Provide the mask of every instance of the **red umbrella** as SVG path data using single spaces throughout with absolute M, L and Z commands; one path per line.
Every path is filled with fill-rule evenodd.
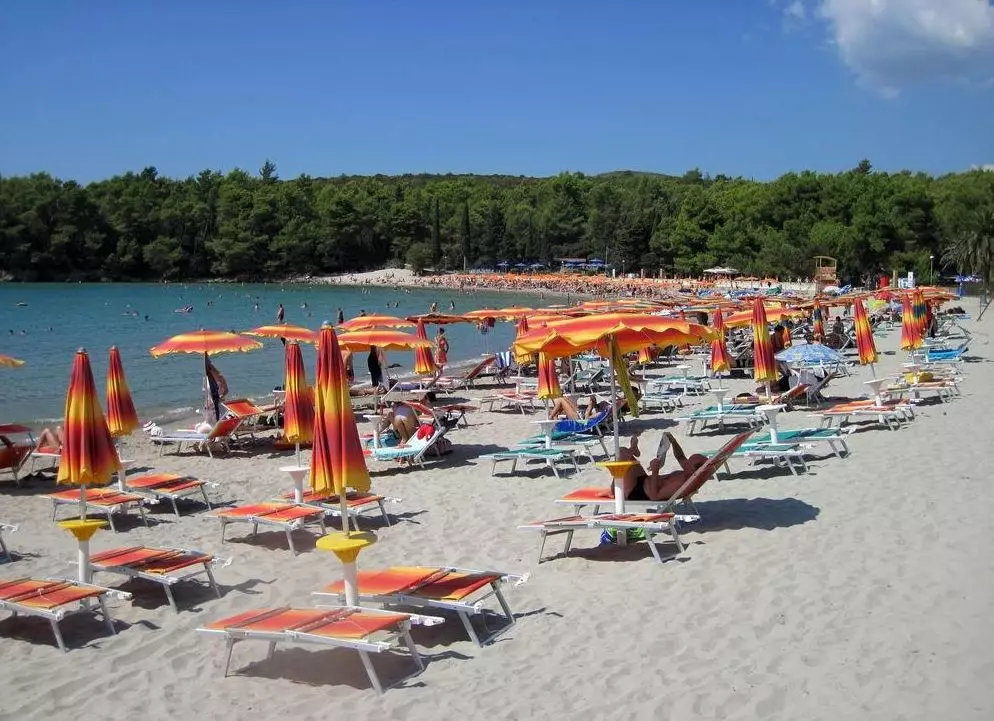
M 435 373 L 438 369 L 432 354 L 432 350 L 430 346 L 416 347 L 414 350 L 415 357 L 414 370 L 418 375 L 430 375 Z M 424 320 L 418 319 L 415 336 L 424 341 L 428 341 Z
M 871 371 L 874 375 L 873 366 L 877 361 L 878 357 L 873 338 L 872 329 L 865 308 L 861 299 L 856 299 L 853 304 L 854 310 L 855 336 L 860 365 L 870 365 Z
M 754 336 L 753 342 L 754 352 L 754 379 L 758 382 L 767 384 L 767 396 L 771 395 L 770 390 L 770 383 L 777 380 L 777 372 L 765 308 L 762 299 L 758 298 L 754 301 L 752 313 L 752 328 Z
M 129 434 L 139 427 L 140 423 L 126 379 L 118 348 L 114 345 L 110 350 L 109 362 L 106 386 L 107 423 L 112 436 L 117 437 Z
M 285 347 L 284 410 L 284 436 L 287 441 L 295 444 L 298 467 L 300 463 L 300 446 L 313 442 L 315 418 L 313 390 L 308 386 L 301 351 L 297 341 L 289 341 Z
M 537 397 L 543 400 L 562 397 L 562 392 L 554 359 L 548 357 L 544 354 L 539 354 L 538 367 L 538 382 Z
M 719 378 L 719 388 L 720 386 L 720 373 L 730 372 L 730 362 L 725 341 L 725 328 L 723 316 L 720 307 L 714 310 L 713 328 L 718 335 L 712 342 L 711 349 L 711 372 Z

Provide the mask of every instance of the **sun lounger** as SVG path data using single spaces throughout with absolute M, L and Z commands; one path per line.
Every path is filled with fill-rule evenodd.
M 511 461 L 511 474 L 516 473 L 518 461 L 541 461 L 552 471 L 556 478 L 561 478 L 556 462 L 568 462 L 572 464 L 575 471 L 579 473 L 579 467 L 576 461 L 574 451 L 570 449 L 556 448 L 549 449 L 545 448 L 517 448 L 481 455 L 480 458 L 490 459 L 492 463 L 492 476 L 496 475 L 497 463 Z
M 417 666 L 417 674 L 424 670 L 424 665 L 410 635 L 410 626 L 416 624 L 429 626 L 439 624 L 443 619 L 371 609 L 347 607 L 298 609 L 283 607 L 248 611 L 212 623 L 197 630 L 202 633 L 222 636 L 227 642 L 224 675 L 228 675 L 233 647 L 237 641 L 258 640 L 269 643 L 268 659 L 273 657 L 277 643 L 284 642 L 308 643 L 326 646 L 352 649 L 358 652 L 372 685 L 379 694 L 384 690 L 368 654 L 389 651 L 403 643 Z
M 798 443 L 760 444 L 747 443 L 740 447 L 729 457 L 744 457 L 755 462 L 763 460 L 772 460 L 776 466 L 789 469 L 792 475 L 796 475 L 807 472 L 807 467 L 803 452 Z M 724 466 L 726 474 L 731 476 L 727 458 Z M 705 452 L 704 455 L 709 456 L 713 455 L 717 452 Z
M 431 451 L 435 450 L 436 444 L 446 434 L 446 429 L 435 428 L 430 438 L 420 438 L 416 435 L 403 444 L 391 446 L 368 447 L 363 450 L 365 455 L 379 461 L 394 461 L 406 463 L 411 466 L 416 465 L 423 466 L 425 456 Z
M 0 522 L 0 556 L 2 556 L 9 562 L 13 560 L 13 558 L 8 548 L 4 539 L 4 534 L 16 532 L 19 526 Z
M 208 482 L 185 476 L 165 473 L 126 478 L 126 489 L 148 495 L 157 500 L 167 500 L 171 502 L 175 515 L 180 516 L 177 504 L 178 499 L 192 495 L 201 494 L 208 510 L 212 508 L 206 492 L 207 485 L 217 488 L 218 484 Z
M 175 444 L 177 453 L 181 452 L 183 444 L 190 444 L 199 450 L 206 450 L 209 456 L 213 457 L 212 447 L 216 445 L 227 451 L 235 434 L 242 422 L 240 418 L 230 416 L 221 419 L 216 423 L 209 433 L 200 433 L 194 430 L 181 430 L 167 431 L 158 436 L 149 436 L 152 443 L 160 446 L 160 454 L 164 452 L 166 445 Z
M 385 502 L 399 502 L 401 499 L 367 493 L 349 492 L 346 496 L 346 510 L 352 529 L 359 531 L 358 518 L 366 512 L 379 510 L 384 522 L 388 527 L 391 523 L 385 508 Z M 303 494 L 303 503 L 307 505 L 318 506 L 334 517 L 341 517 L 340 499 L 338 495 L 330 492 L 305 490 Z M 284 502 L 294 499 L 294 491 L 283 493 L 280 499 Z
M 763 425 L 765 419 L 763 415 L 757 413 L 755 406 L 740 406 L 728 405 L 719 409 L 715 406 L 694 411 L 690 415 L 677 418 L 676 421 L 683 421 L 687 423 L 687 435 L 693 435 L 696 430 L 702 430 L 707 427 L 708 421 L 717 421 L 719 428 L 724 429 L 725 425 L 729 423 L 744 424 L 756 430 Z
M 178 610 L 171 587 L 180 582 L 203 574 L 218 598 L 222 598 L 211 568 L 217 560 L 210 554 L 195 550 L 137 546 L 106 550 L 91 556 L 90 560 L 93 570 L 124 575 L 130 578 L 140 579 L 160 584 L 163 588 L 170 606 L 176 613 Z
M 99 610 L 111 635 L 117 634 L 105 598 L 111 596 L 123 600 L 131 599 L 131 594 L 112 589 L 65 579 L 44 579 L 22 578 L 12 580 L 0 580 L 0 610 L 10 611 L 13 615 L 35 616 L 49 620 L 59 650 L 67 651 L 58 623 L 70 613 L 79 612 L 94 614 Z M 96 605 L 88 604 L 91 600 L 96 601 Z
M 146 498 L 138 494 L 121 492 L 115 488 L 86 488 L 84 497 L 86 512 L 106 516 L 112 531 L 116 532 L 114 521 L 114 514 L 125 513 L 133 506 L 138 509 L 143 524 L 148 527 L 143 504 L 147 502 Z M 77 488 L 44 495 L 53 501 L 53 521 L 56 517 L 59 506 L 70 506 L 78 510 L 80 503 L 80 490 Z
M 533 392 L 512 392 L 507 392 L 485 396 L 480 399 L 481 408 L 486 406 L 487 410 L 492 411 L 496 410 L 495 405 L 500 404 L 500 408 L 515 408 L 524 414 L 526 409 L 530 411 L 536 410 L 537 395 Z
M 658 410 L 662 412 L 671 412 L 683 407 L 683 400 L 684 394 L 680 391 L 661 391 L 643 394 L 639 400 L 641 405 L 644 410 Z
M 572 449 L 583 455 L 591 462 L 595 462 L 595 451 L 599 449 L 598 455 L 608 456 L 609 452 L 604 436 L 597 434 L 563 433 L 553 433 L 552 446 L 555 448 Z M 544 436 L 533 436 L 518 442 L 515 447 L 533 449 L 546 447 L 546 440 Z
M 941 349 L 925 348 L 912 354 L 912 358 L 928 363 L 956 363 L 961 362 L 964 354 L 969 350 L 968 344 L 964 343 L 954 349 Z
M 325 531 L 324 517 L 327 510 L 319 507 L 294 503 L 267 502 L 224 509 L 212 512 L 221 522 L 221 539 L 223 544 L 225 537 L 225 529 L 228 524 L 238 522 L 252 523 L 252 536 L 257 534 L 259 525 L 273 526 L 284 531 L 289 547 L 293 555 L 297 555 L 292 536 L 292 532 L 308 525 L 318 524 L 323 535 Z
M 386 606 L 400 606 L 437 609 L 456 612 L 472 641 L 481 646 L 491 642 L 515 623 L 515 618 L 501 591 L 501 586 L 507 584 L 519 585 L 527 581 L 527 576 L 519 576 L 501 572 L 464 569 L 449 567 L 390 567 L 382 570 L 359 570 L 358 575 L 358 595 L 360 603 L 377 603 Z M 483 603 L 493 597 L 501 608 L 503 626 L 481 639 L 472 623 L 471 616 L 484 614 L 486 610 Z M 338 581 L 313 594 L 316 599 L 330 598 L 336 602 L 344 602 L 344 581 Z
M 450 377 L 446 376 L 441 376 L 436 379 L 434 387 L 440 390 L 445 390 L 450 391 L 458 389 L 468 389 L 474 387 L 474 382 L 480 378 L 488 367 L 495 362 L 495 356 L 489 355 L 462 375 Z
M 33 448 L 30 452 L 31 465 L 29 474 L 39 473 L 42 471 L 53 471 L 57 469 L 61 456 L 61 449 L 56 447 L 46 447 Z
M 835 428 L 820 428 L 786 429 L 777 429 L 777 440 L 778 444 L 806 443 L 827 443 L 834 454 L 841 459 L 843 454 L 848 455 L 850 451 L 844 436 Z M 771 433 L 767 432 L 755 435 L 742 447 L 768 445 L 773 443 Z
M 903 423 L 913 421 L 914 415 L 913 406 L 903 401 L 886 401 L 881 405 L 877 405 L 874 400 L 863 402 L 844 403 L 825 410 L 818 414 L 823 428 L 840 429 L 850 418 L 867 417 L 876 418 L 878 423 L 892 430 L 898 430 Z
M 578 530 L 611 530 L 618 531 L 639 530 L 643 531 L 653 557 L 660 563 L 664 561 L 654 540 L 656 535 L 664 534 L 669 536 L 677 548 L 677 555 L 684 551 L 684 546 L 679 536 L 673 513 L 626 513 L 622 514 L 603 514 L 592 516 L 582 516 L 578 515 L 524 524 L 518 528 L 523 529 L 540 531 L 542 538 L 538 558 L 539 563 L 543 562 L 544 547 L 548 536 L 567 534 L 564 555 L 569 555 L 574 532 Z
M 881 392 L 889 397 L 900 397 L 906 395 L 910 396 L 909 400 L 913 403 L 920 401 L 923 393 L 932 393 L 942 402 L 948 402 L 961 393 L 956 379 L 944 379 L 940 380 L 926 381 L 915 383 L 901 383 L 884 387 Z
M 231 435 L 236 436 L 247 435 L 254 439 L 256 433 L 275 430 L 275 425 L 264 424 L 265 419 L 270 418 L 275 411 L 275 406 L 271 408 L 261 408 L 247 399 L 224 400 L 223 405 L 229 416 L 240 419 L 240 423 Z

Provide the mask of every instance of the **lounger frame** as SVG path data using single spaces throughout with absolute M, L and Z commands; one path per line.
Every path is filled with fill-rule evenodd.
M 120 574 L 133 579 L 139 579 L 161 585 L 171 608 L 175 613 L 179 612 L 171 587 L 179 583 L 202 575 L 206 576 L 207 582 L 219 600 L 222 595 L 213 573 L 212 567 L 219 564 L 225 566 L 230 565 L 231 559 L 222 561 L 207 553 L 196 549 L 186 549 L 163 547 L 156 547 L 152 550 L 160 550 L 164 552 L 179 552 L 204 556 L 185 567 L 193 570 L 186 570 L 179 574 L 152 573 L 145 571 L 139 566 L 119 565 L 98 561 L 91 561 L 91 566 L 94 572 L 103 572 Z M 201 569 L 195 569 L 199 564 Z
M 302 506 L 310 508 L 320 513 L 311 518 L 300 518 L 288 521 L 269 519 L 265 514 L 242 516 L 230 516 L 214 515 L 221 522 L 221 542 L 225 543 L 225 533 L 227 525 L 234 523 L 247 522 L 252 524 L 252 537 L 257 536 L 259 525 L 267 525 L 282 529 L 285 533 L 289 548 L 294 556 L 298 555 L 292 537 L 293 531 L 299 530 L 308 525 L 319 524 L 323 536 L 326 532 L 326 527 L 324 519 L 328 509 L 317 506 L 309 506 L 305 504 L 296 504 L 288 503 L 287 506 Z M 273 513 L 279 509 L 273 509 Z

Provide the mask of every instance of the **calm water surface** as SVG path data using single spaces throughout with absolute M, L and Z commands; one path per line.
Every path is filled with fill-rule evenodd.
M 285 305 L 287 322 L 317 329 L 323 320 L 335 320 L 339 306 L 350 319 L 361 311 L 403 316 L 426 312 L 433 301 L 445 313 L 452 299 L 459 313 L 477 308 L 540 304 L 536 297 L 507 293 L 462 293 L 447 290 L 370 288 L 366 289 L 339 286 L 200 284 L 0 284 L 0 352 L 26 360 L 26 365 L 16 369 L 0 368 L 0 422 L 51 422 L 61 418 L 74 350 L 84 346 L 90 353 L 99 392 L 103 397 L 109 347 L 117 344 L 140 417 L 147 419 L 189 412 L 200 405 L 201 361 L 191 354 L 153 359 L 147 350 L 172 335 L 202 328 L 240 331 L 275 322 L 277 303 Z M 283 349 L 278 339 L 261 339 L 265 348 L 248 353 L 224 354 L 213 359 L 228 381 L 231 396 L 260 397 L 282 382 Z M 470 323 L 446 326 L 452 361 L 468 361 L 485 352 L 506 349 L 514 335 L 513 324 L 499 323 L 492 333 L 482 337 Z M 388 362 L 404 366 L 395 375 L 407 373 L 414 362 L 410 353 L 396 352 L 388 355 Z M 315 351 L 312 345 L 302 345 L 309 379 L 314 380 Z M 365 376 L 364 354 L 355 365 L 358 380 Z M 193 312 L 181 315 L 173 310 L 193 304 Z M 437 327 L 429 326 L 428 333 L 433 337 Z M 399 301 L 399 308 L 386 307 Z

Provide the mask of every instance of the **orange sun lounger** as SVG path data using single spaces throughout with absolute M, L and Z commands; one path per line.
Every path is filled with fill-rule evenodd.
M 501 591 L 501 585 L 509 583 L 520 586 L 528 577 L 493 571 L 483 571 L 450 567 L 390 567 L 382 570 L 358 571 L 358 601 L 392 605 L 420 607 L 456 611 L 471 640 L 481 647 L 491 641 L 515 624 L 515 618 Z M 471 622 L 470 616 L 485 614 L 484 602 L 493 596 L 500 605 L 503 615 L 497 614 L 503 625 L 481 640 Z M 313 594 L 318 599 L 329 597 L 341 603 L 345 598 L 344 581 L 340 580 Z
M 171 609 L 179 612 L 170 586 L 201 574 L 206 575 L 209 584 L 219 599 L 221 595 L 211 568 L 216 561 L 213 555 L 197 550 L 137 546 L 112 549 L 95 554 L 90 559 L 93 570 L 120 574 L 133 578 L 145 580 L 162 585 Z
M 206 492 L 207 484 L 217 488 L 217 485 L 187 476 L 182 476 L 166 473 L 161 473 L 127 478 L 125 482 L 128 489 L 151 495 L 155 500 L 170 500 L 176 517 L 180 516 L 177 505 L 177 500 L 185 496 L 201 494 L 208 510 L 212 508 Z
M 43 579 L 22 578 L 13 580 L 0 580 L 0 610 L 10 611 L 15 617 L 20 614 L 40 617 L 49 620 L 58 646 L 63 652 L 67 651 L 58 623 L 67 615 L 74 612 L 94 613 L 99 610 L 111 634 L 116 634 L 112 619 L 106 604 L 106 596 L 111 595 L 123 600 L 131 599 L 131 594 L 107 588 L 66 579 Z M 91 599 L 98 601 L 96 606 L 82 603 Z M 79 604 L 78 608 L 72 608 L 74 604 Z
M 85 488 L 85 505 L 87 512 L 106 516 L 112 531 L 116 531 L 113 518 L 114 514 L 120 512 L 125 514 L 132 505 L 137 507 L 144 525 L 148 527 L 147 519 L 145 515 L 143 504 L 147 499 L 140 495 L 122 492 L 114 488 Z M 78 508 L 80 504 L 80 489 L 71 489 L 50 494 L 43 496 L 53 500 L 53 521 L 56 517 L 59 506 L 68 505 Z
M 235 522 L 247 522 L 253 524 L 252 536 L 257 534 L 259 525 L 269 525 L 284 529 L 290 550 L 297 556 L 291 532 L 310 524 L 319 523 L 323 535 L 325 531 L 324 517 L 327 511 L 319 507 L 293 503 L 266 502 L 215 511 L 214 515 L 221 521 L 221 539 L 223 544 L 227 524 Z
M 851 417 L 859 417 L 866 416 L 875 417 L 878 423 L 892 430 L 898 430 L 902 423 L 914 420 L 914 410 L 913 405 L 903 400 L 897 399 L 884 401 L 881 405 L 876 404 L 874 399 L 862 401 L 855 401 L 836 405 L 824 410 L 817 415 L 821 418 L 821 426 L 825 428 L 839 428 Z
M 346 509 L 352 529 L 358 531 L 358 517 L 365 512 L 378 509 L 386 525 L 392 525 L 385 509 L 385 501 L 398 502 L 402 499 L 388 497 L 370 493 L 360 493 L 349 491 L 346 496 Z M 332 492 L 304 490 L 302 503 L 320 507 L 329 515 L 338 518 L 341 514 L 340 497 Z M 281 502 L 293 501 L 294 492 L 290 491 L 281 495 Z
M 283 608 L 252 610 L 223 619 L 198 629 L 202 633 L 223 636 L 227 642 L 224 675 L 228 675 L 233 647 L 236 642 L 246 640 L 259 640 L 269 642 L 268 658 L 272 659 L 278 642 L 298 642 L 353 649 L 358 652 L 372 685 L 378 693 L 383 693 L 383 688 L 368 654 L 389 651 L 403 643 L 418 668 L 411 676 L 424 671 L 424 665 L 410 635 L 411 624 L 435 625 L 443 621 L 439 618 L 352 607 L 297 609 L 283 606 Z

